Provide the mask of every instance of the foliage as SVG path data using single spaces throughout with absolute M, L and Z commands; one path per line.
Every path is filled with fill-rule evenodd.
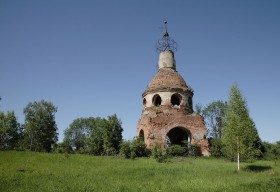
M 276 160 L 280 159 L 280 141 L 279 141 L 275 143 L 262 142 L 263 149 L 262 150 L 263 154 L 263 158 L 267 160 Z
M 42 100 L 39 102 L 30 102 L 24 109 L 25 120 L 24 127 L 24 140 L 27 148 L 32 151 L 45 151 L 50 152 L 53 146 L 57 141 L 57 126 L 55 120 L 55 113 L 57 112 L 57 108 L 50 102 Z
M 146 145 L 142 139 L 140 138 L 136 138 L 132 140 L 131 145 L 131 153 L 136 155 L 134 156 L 136 157 L 145 157 L 149 156 L 149 151 L 146 146 Z
M 210 138 L 209 141 L 210 148 L 211 154 L 211 156 L 217 157 L 221 157 L 225 156 L 223 154 L 223 149 L 224 145 L 223 144 L 222 139 L 218 138 Z
M 66 129 L 64 133 L 65 135 L 64 141 L 72 147 L 77 151 L 78 151 L 82 148 L 86 147 L 87 143 L 88 145 L 91 130 L 88 124 L 91 119 L 79 118 L 77 119 L 75 119 L 70 125 L 68 129 Z
M 115 114 L 110 116 L 106 119 L 98 117 L 96 118 L 92 117 L 86 118 L 79 118 L 74 120 L 70 125 L 64 132 L 64 141 L 68 143 L 76 152 L 85 154 L 104 155 L 115 155 L 119 151 L 120 145 L 122 138 L 122 133 L 123 129 L 121 125 L 121 121 L 117 117 Z
M 110 116 L 109 115 L 105 124 L 106 126 L 106 128 L 103 133 L 103 147 L 106 154 L 107 155 L 111 155 L 115 154 L 119 151 L 119 147 L 122 140 L 122 135 L 123 129 L 121 125 L 122 124 L 121 120 L 117 118 L 116 114 Z
M 96 155 L 100 155 L 104 154 L 104 133 L 106 130 L 106 125 L 107 120 L 105 118 L 95 117 L 97 118 L 90 117 L 88 121 L 89 121 L 89 125 L 91 128 L 91 132 L 89 140 L 90 154 Z
M 130 149 L 131 145 L 131 142 L 129 141 L 122 141 L 121 145 L 120 143 L 120 148 L 119 155 L 122 157 L 127 158 L 131 158 L 131 147 Z
M 215 101 L 211 103 L 208 106 L 203 109 L 203 116 L 205 119 L 206 124 L 208 127 L 208 135 L 213 138 L 222 138 L 222 128 L 224 127 L 224 123 L 223 119 L 225 118 L 227 103 L 222 101 Z
M 131 141 L 122 141 L 122 143 L 120 145 L 120 150 L 119 154 L 121 157 L 135 159 L 133 158 L 140 157 L 146 157 L 150 155 L 150 153 L 146 146 L 144 142 L 141 138 L 135 138 Z
M 70 143 L 68 143 L 65 141 L 62 142 L 57 144 L 56 144 L 55 148 L 55 152 L 58 153 L 72 153 L 72 149 L 69 144 Z
M 173 156 L 187 156 L 188 154 L 188 149 L 187 147 L 183 147 L 179 145 L 173 145 L 167 148 L 168 150 L 168 155 Z
M 7 112 L 7 114 L 0 112 L 0 150 L 2 149 L 8 150 L 17 148 L 19 144 L 19 140 L 21 135 L 21 128 L 19 123 L 18 123 L 14 112 Z
M 256 128 L 254 123 L 252 119 L 250 118 L 245 99 L 242 97 L 241 93 L 238 88 L 237 85 L 233 85 L 231 89 L 230 96 L 226 113 L 226 117 L 225 126 L 223 134 L 224 136 L 223 141 L 225 145 L 224 151 L 226 156 L 231 160 L 235 160 L 239 155 L 242 161 L 243 161 L 255 158 L 261 155 L 261 142 Z
M 243 164 L 239 173 L 234 172 L 235 163 L 229 162 L 222 159 L 210 158 L 171 158 L 166 164 L 157 163 L 154 159 L 148 158 L 140 158 L 133 161 L 125 159 L 121 160 L 117 158 L 74 154 L 53 154 L 28 152 L 0 151 L 0 163 L 1 167 L 0 182 L 0 191 L 7 191 L 14 192 L 18 191 L 25 192 L 50 191 L 66 191 L 70 192 L 79 191 L 109 191 L 122 192 L 157 191 L 171 192 L 184 191 L 195 191 L 193 192 L 205 191 L 209 192 L 220 191 L 234 192 L 239 191 L 270 192 L 279 191 L 280 185 L 280 166 L 275 165 L 275 163 L 270 161 L 257 161 L 253 163 Z M 253 169 L 246 170 L 245 168 L 254 166 Z M 260 169 L 263 167 L 269 167 L 266 169 Z
M 189 147 L 189 155 L 195 157 L 201 156 L 201 152 L 200 145 L 196 143 L 192 143 L 194 144 L 190 144 Z
M 163 113 L 162 112 L 161 110 L 160 107 L 156 106 L 154 108 L 154 112 L 157 114 Z
M 152 149 L 152 154 L 153 158 L 155 158 L 157 162 L 162 163 L 162 162 L 166 162 L 168 157 L 168 152 L 166 150 L 162 149 L 161 145 L 159 143 L 155 143 Z

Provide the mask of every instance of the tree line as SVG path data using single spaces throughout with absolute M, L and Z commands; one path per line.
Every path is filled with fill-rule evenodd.
M 149 156 L 154 150 L 157 157 L 163 158 L 165 154 L 177 155 L 186 153 L 178 146 L 172 146 L 164 152 L 156 147 L 150 151 L 146 149 L 145 144 L 141 138 L 137 138 L 131 141 L 124 141 L 122 137 L 123 130 L 121 121 L 116 114 L 104 118 L 98 117 L 77 118 L 65 129 L 63 142 L 58 143 L 58 130 L 55 119 L 57 108 L 53 103 L 43 100 L 36 102 L 30 102 L 23 110 L 25 116 L 25 120 L 23 124 L 18 123 L 14 112 L 9 111 L 6 113 L 0 111 L 0 150 L 12 150 L 10 149 L 37 151 L 71 153 L 79 153 L 97 155 L 113 155 L 120 154 L 126 157 L 132 158 L 142 156 Z M 267 159 L 279 159 L 280 155 L 280 141 L 273 144 L 261 141 L 255 124 L 249 113 L 246 101 L 236 84 L 231 87 L 228 101 L 215 101 L 204 107 L 198 103 L 195 107 L 195 112 L 204 117 L 205 122 L 208 129 L 208 136 L 210 147 L 211 155 L 215 157 L 224 157 L 236 162 L 262 158 Z M 197 154 L 197 146 L 189 146 L 193 148 L 189 154 Z
M 62 143 L 58 143 L 58 128 L 55 119 L 55 115 L 57 111 L 57 107 L 49 101 L 42 100 L 40 101 L 31 102 L 23 109 L 25 120 L 23 124 L 18 123 L 14 112 L 9 111 L 6 113 L 0 111 L 0 150 L 25 150 L 43 152 L 69 152 L 84 153 L 96 155 L 111 155 L 119 153 L 120 144 L 122 140 L 122 132 L 123 130 L 121 121 L 116 114 L 103 118 L 98 117 L 80 118 L 74 119 L 64 133 L 64 139 Z
M 109 116 L 108 115 L 107 119 L 98 117 L 96 118 L 92 117 L 86 118 L 79 118 L 74 120 L 70 125 L 64 132 L 64 139 L 63 143 L 61 143 L 59 147 L 62 152 L 66 150 L 70 152 L 75 150 L 76 152 L 97 155 L 114 155 L 118 153 L 120 148 L 120 144 L 122 140 L 122 133 L 123 129 L 121 125 L 122 124 L 121 120 L 117 118 L 116 114 L 113 115 Z

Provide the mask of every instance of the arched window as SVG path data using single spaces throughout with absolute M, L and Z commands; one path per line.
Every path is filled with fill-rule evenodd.
M 161 97 L 157 94 L 156 95 L 155 94 L 153 98 L 152 102 L 153 100 L 153 105 L 156 106 L 160 106 L 161 104 Z
M 144 141 L 144 131 L 141 129 L 139 133 L 139 139 L 142 141 Z
M 193 106 L 192 99 L 190 96 L 188 99 L 188 104 L 191 109 L 192 109 L 192 104 Z
M 144 107 L 146 104 L 146 99 L 144 97 L 143 102 Z
M 171 98 L 171 104 L 174 106 L 179 106 L 181 102 L 182 97 L 180 96 L 182 95 L 180 95 L 176 93 L 172 95 Z

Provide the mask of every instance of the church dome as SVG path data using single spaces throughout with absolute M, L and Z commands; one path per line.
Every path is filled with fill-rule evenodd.
M 168 50 L 169 51 L 164 51 L 160 53 L 159 61 L 158 65 L 159 69 L 157 73 L 153 78 L 149 84 L 144 94 L 151 92 L 162 91 L 170 91 L 175 90 L 188 91 L 192 92 L 191 88 L 187 86 L 187 85 L 185 81 L 182 77 L 176 70 L 176 63 L 174 58 L 174 54 L 173 52 Z
M 180 89 L 184 91 L 190 90 L 189 89 L 189 88 L 184 80 L 178 72 L 171 68 L 161 68 L 154 77 L 149 84 L 145 92 L 150 92 L 163 90 L 167 90 Z

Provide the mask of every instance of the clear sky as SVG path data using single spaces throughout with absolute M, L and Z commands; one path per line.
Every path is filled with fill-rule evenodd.
M 237 83 L 243 95 L 247 100 L 248 107 L 262 140 L 272 142 L 280 140 L 280 125 L 279 121 L 280 97 L 280 0 L 233 0 L 212 0 L 152 1 L 148 0 L 134 1 L 108 1 L 104 0 L 96 1 L 47 0 L 43 1 L 17 0 L 0 0 L 0 95 L 2 99 L 0 103 L 0 111 L 14 110 L 20 123 L 24 122 L 23 108 L 30 102 L 37 101 L 44 99 L 52 102 L 59 108 L 55 118 L 59 129 L 59 141 L 63 140 L 63 132 L 75 118 L 94 116 L 106 117 L 115 113 L 122 120 L 124 129 L 123 135 L 125 139 L 132 139 L 136 133 L 136 127 L 142 111 L 142 99 L 141 95 L 157 71 L 158 54 L 155 50 L 155 45 L 163 33 L 163 21 L 167 18 L 169 34 L 178 42 L 178 50 L 175 54 L 177 69 L 187 82 L 195 91 L 194 104 L 200 103 L 204 106 L 215 100 L 227 100 L 232 84 Z

